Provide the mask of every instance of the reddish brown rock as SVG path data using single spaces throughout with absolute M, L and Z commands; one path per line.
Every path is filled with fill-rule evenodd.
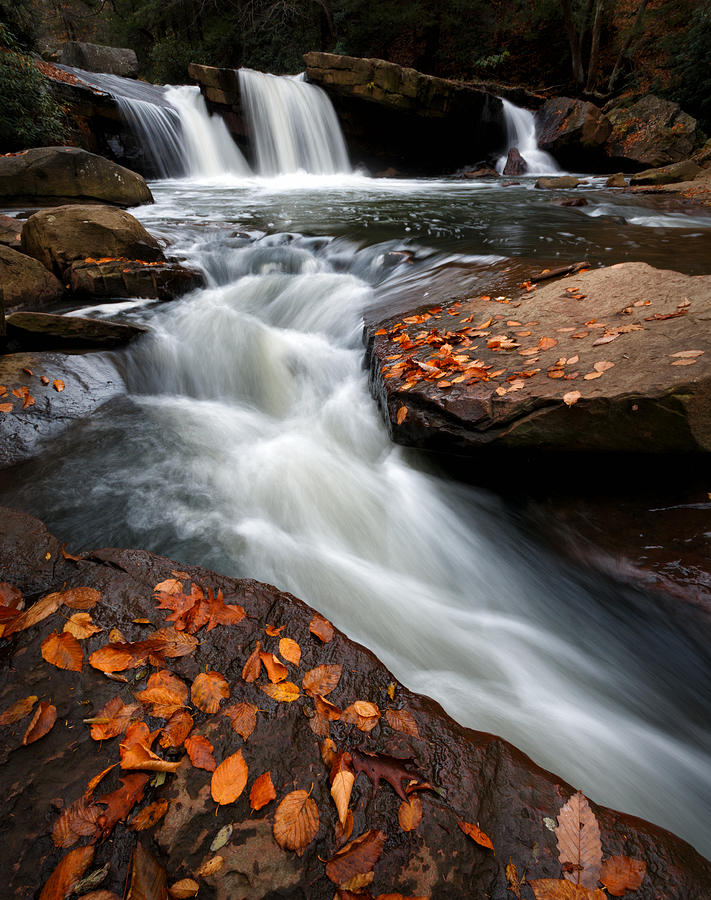
M 394 731 L 384 715 L 367 735 L 339 720 L 330 724 L 334 745 L 356 755 L 359 771 L 370 766 L 362 751 L 415 759 L 410 768 L 436 788 L 418 793 L 424 815 L 414 831 L 405 835 L 397 821 L 401 800 L 389 784 L 382 782 L 373 801 L 370 778 L 358 773 L 350 800 L 354 836 L 382 831 L 384 845 L 374 870 L 373 893 L 397 892 L 428 897 L 467 898 L 478 896 L 509 900 L 505 870 L 508 862 L 530 878 L 561 878 L 555 835 L 543 819 L 555 817 L 573 789 L 500 738 L 459 727 L 433 701 L 402 688 L 372 654 L 337 631 L 326 646 L 308 632 L 314 611 L 295 598 L 252 580 L 234 580 L 135 550 L 100 550 L 74 562 L 63 557 L 59 544 L 36 519 L 4 508 L 0 511 L 0 558 L 4 561 L 3 579 L 21 589 L 27 602 L 73 586 L 96 587 L 102 598 L 90 615 L 105 630 L 82 641 L 85 663 L 81 673 L 65 672 L 42 662 L 40 644 L 66 621 L 64 607 L 34 626 L 1 641 L 6 673 L 0 693 L 0 710 L 31 692 L 42 699 L 50 696 L 59 716 L 52 731 L 29 747 L 22 747 L 23 722 L 0 730 L 1 788 L 12 805 L 0 823 L 4 857 L 13 861 L 5 880 L 8 897 L 36 896 L 68 849 L 55 847 L 50 836 L 61 812 L 84 795 L 89 780 L 118 760 L 120 737 L 94 742 L 84 721 L 117 695 L 128 705 L 145 683 L 140 668 L 117 673 L 127 681 L 109 679 L 85 660 L 107 641 L 109 628 L 119 626 L 129 642 L 145 639 L 165 624 L 166 609 L 157 609 L 153 587 L 169 579 L 222 591 L 227 602 L 241 604 L 248 615 L 238 624 L 202 632 L 195 652 L 166 661 L 187 685 L 207 669 L 222 672 L 230 683 L 230 702 L 247 701 L 258 707 L 257 726 L 246 742 L 235 733 L 227 717 L 194 712 L 197 729 L 212 743 L 218 762 L 240 751 L 249 771 L 247 787 L 263 772 L 270 771 L 278 800 L 255 813 L 250 811 L 248 789 L 233 803 L 216 807 L 210 795 L 210 774 L 183 761 L 163 782 L 142 786 L 140 806 L 168 799 L 168 811 L 153 829 L 139 834 L 118 822 L 107 840 L 96 842 L 92 868 L 109 867 L 101 888 L 119 893 L 149 868 L 160 882 L 166 869 L 168 884 L 195 876 L 215 898 L 288 896 L 332 900 L 335 889 L 325 866 L 343 842 L 318 739 L 309 726 L 315 702 L 303 693 L 296 702 L 280 703 L 266 696 L 258 682 L 246 684 L 240 670 L 259 639 L 267 652 L 277 649 L 279 637 L 268 637 L 265 625 L 279 623 L 301 647 L 303 672 L 325 663 L 343 665 L 340 680 L 327 699 L 342 709 L 358 699 L 410 712 L 420 737 Z M 622 854 L 646 861 L 647 871 L 636 900 L 657 900 L 661 897 L 702 897 L 711 879 L 711 866 L 687 844 L 655 826 L 592 804 L 599 823 L 604 855 Z M 300 857 L 280 847 L 272 836 L 276 804 L 294 790 L 307 792 L 319 811 L 318 830 Z M 495 853 L 477 844 L 458 827 L 458 821 L 477 823 L 494 844 Z M 106 773 L 93 797 L 110 796 L 126 773 L 116 769 Z M 151 851 L 139 871 L 134 850 L 139 841 Z M 159 755 L 180 760 L 182 751 L 164 751 L 156 744 Z M 290 675 L 300 685 L 300 673 Z
M 589 102 L 566 97 L 554 97 L 547 101 L 536 113 L 536 124 L 539 147 L 553 155 L 564 167 L 574 171 L 599 171 L 605 164 L 603 148 L 612 130 L 611 123 L 598 107 Z
M 627 162 L 627 169 L 656 168 L 687 160 L 703 142 L 702 134 L 695 119 L 681 110 L 679 104 L 649 94 L 627 107 L 618 106 L 608 110 L 607 115 L 612 127 L 605 149 L 609 157 L 618 162 Z
M 20 307 L 29 309 L 49 306 L 61 299 L 64 292 L 62 284 L 48 269 L 32 257 L 0 244 L 0 282 L 2 289 L 4 302 L 7 309 Z
M 161 300 L 170 300 L 203 285 L 204 281 L 201 273 L 186 268 L 174 262 L 149 263 L 125 259 L 119 259 L 103 262 L 97 261 L 91 262 L 79 261 L 72 264 L 66 274 L 72 293 L 79 298 L 113 299 L 124 298 L 153 298 Z
M 512 176 L 524 175 L 527 170 L 528 166 L 525 160 L 521 155 L 518 149 L 514 147 L 509 150 L 503 171 L 503 175 Z

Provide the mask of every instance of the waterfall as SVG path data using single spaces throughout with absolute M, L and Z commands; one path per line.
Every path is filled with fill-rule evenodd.
M 527 164 L 526 174 L 551 174 L 559 171 L 559 167 L 551 155 L 539 149 L 536 136 L 535 118 L 532 112 L 516 106 L 502 97 L 507 134 L 507 144 L 506 151 L 499 159 L 496 166 L 497 171 L 502 172 L 505 166 L 509 150 L 516 147 Z
M 243 107 L 253 140 L 256 166 L 259 174 L 269 176 L 299 172 L 321 175 L 351 172 L 347 150 L 333 106 L 323 90 L 306 82 L 302 76 L 276 76 L 240 68 L 239 76 Z

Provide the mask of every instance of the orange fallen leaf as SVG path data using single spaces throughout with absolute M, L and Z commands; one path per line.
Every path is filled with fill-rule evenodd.
M 628 891 L 636 891 L 641 885 L 646 873 L 646 862 L 625 856 L 618 855 L 609 858 L 604 861 L 600 870 L 599 881 L 604 885 L 611 896 L 622 896 Z
M 0 403 L 0 412 L 7 413 L 12 412 L 13 408 L 13 404 L 8 402 Z
M 594 380 L 602 376 L 603 372 L 594 371 L 584 375 L 584 380 Z
M 309 627 L 310 632 L 320 639 L 323 643 L 327 643 L 331 641 L 334 635 L 334 630 L 332 624 L 326 619 L 317 613 L 311 621 Z
M 268 636 L 278 636 L 286 627 L 286 625 L 283 625 L 278 628 L 269 624 L 265 627 L 265 631 Z
M 220 805 L 232 803 L 240 796 L 246 784 L 248 775 L 248 768 L 241 751 L 237 751 L 219 764 L 213 773 L 211 781 L 211 793 L 213 800 Z
M 398 426 L 402 425 L 402 424 L 407 416 L 408 412 L 408 407 L 402 404 L 397 411 L 396 420 Z
M 297 666 L 300 664 L 301 654 L 301 648 L 297 642 L 289 638 L 282 638 L 279 643 L 279 652 L 284 660 Z
M 159 740 L 160 746 L 166 749 L 174 749 L 182 746 L 189 733 L 193 726 L 193 717 L 185 710 L 181 709 L 173 713 L 162 730 Z
M 52 384 L 55 391 L 60 392 L 65 389 L 65 385 L 63 381 L 59 379 L 55 379 Z
M 476 842 L 482 846 L 492 850 L 494 850 L 493 844 L 488 836 L 474 824 L 458 820 L 457 823 L 461 830 Z
M 191 699 L 196 707 L 207 714 L 213 714 L 218 711 L 221 700 L 228 698 L 230 691 L 228 682 L 220 673 L 213 671 L 198 674 L 193 682 L 191 690 Z
M 386 719 L 391 728 L 404 734 L 418 738 L 420 737 L 416 721 L 409 711 L 402 709 L 388 709 L 386 712 Z
M 85 612 L 78 612 L 71 616 L 64 625 L 63 631 L 71 634 L 78 640 L 83 640 L 89 638 L 90 636 L 103 630 L 102 628 L 93 624 L 90 614 Z
M 558 824 L 555 829 L 559 858 L 565 878 L 571 882 L 594 890 L 598 883 L 602 862 L 602 852 L 600 831 L 597 819 L 584 795 L 579 790 L 562 806 L 558 816 Z
M 9 622 L 4 627 L 3 636 L 6 638 L 15 633 L 26 629 L 42 621 L 50 615 L 57 611 L 62 604 L 62 595 L 59 593 L 51 593 L 37 601 L 31 606 Z
M 0 726 L 12 724 L 28 715 L 32 710 L 39 697 L 31 695 L 17 701 L 3 711 L 0 715 Z
M 169 718 L 178 710 L 186 706 L 188 695 L 188 688 L 182 680 L 169 670 L 160 670 L 149 677 L 144 690 L 134 694 L 136 699 L 150 707 L 152 716 L 160 718 Z
M 276 798 L 276 794 L 269 770 L 258 777 L 255 781 L 250 792 L 250 806 L 252 810 L 257 811 Z
M 338 753 L 333 762 L 329 776 L 331 784 L 330 792 L 337 809 L 342 829 L 345 825 L 350 798 L 355 779 L 355 775 L 351 765 L 352 759 L 349 752 Z
M 563 395 L 563 401 L 567 406 L 571 406 L 575 404 L 579 400 L 581 396 L 581 392 L 577 391 L 570 391 Z
M 342 672 L 342 665 L 320 665 L 306 672 L 303 677 L 302 684 L 304 690 L 307 694 L 325 696 L 335 689 L 340 680 Z
M 257 640 L 255 649 L 250 655 L 246 661 L 242 670 L 242 676 L 243 680 L 249 683 L 256 681 L 261 672 L 261 667 L 262 663 L 260 655 L 261 651 L 261 643 Z
M 212 876 L 222 869 L 224 863 L 224 859 L 221 855 L 216 855 L 205 862 L 197 869 L 195 874 L 201 877 L 206 878 Z
M 267 652 L 261 651 L 260 658 L 266 669 L 269 680 L 275 684 L 287 678 L 288 674 L 288 670 L 284 664 L 279 661 L 275 655 Z
M 557 345 L 558 341 L 556 339 L 549 337 L 542 337 L 537 345 L 537 349 L 542 350 L 547 350 L 552 348 Z
M 173 900 L 189 900 L 197 895 L 199 891 L 199 883 L 192 878 L 186 878 L 173 883 L 168 889 L 168 893 Z
M 78 610 L 86 611 L 94 607 L 102 598 L 100 591 L 89 587 L 79 587 L 66 590 L 60 594 L 62 603 L 70 608 Z
M 181 762 L 170 762 L 162 759 L 150 749 L 153 737 L 149 732 L 147 725 L 142 722 L 133 722 L 128 727 L 123 741 L 120 745 L 121 768 L 128 770 L 134 769 L 163 772 L 175 772 L 179 766 Z
M 217 764 L 213 754 L 214 748 L 210 741 L 202 735 L 191 735 L 185 739 L 184 744 L 186 750 L 192 764 L 196 768 L 200 768 L 211 772 L 216 769 Z
M 246 741 L 254 730 L 256 723 L 256 716 L 258 709 L 254 704 L 243 701 L 227 707 L 222 708 L 222 714 L 229 718 L 231 722 L 233 730 L 241 736 Z
M 40 381 L 41 379 L 42 384 L 46 386 L 47 385 L 49 384 L 49 379 L 46 375 L 42 375 Z
M 115 696 L 91 719 L 84 720 L 86 724 L 91 724 L 90 732 L 92 739 L 98 741 L 106 740 L 124 733 L 131 722 L 136 716 L 139 708 L 139 704 L 125 705 L 120 697 Z
M 83 651 L 76 637 L 67 630 L 60 633 L 53 632 L 41 643 L 41 653 L 46 662 L 65 670 L 78 672 L 82 670 L 83 664 Z
M 303 790 L 295 790 L 286 795 L 277 807 L 274 816 L 273 833 L 276 841 L 282 848 L 297 851 L 303 850 L 317 834 L 319 827 L 319 816 L 316 802 Z
M 277 684 L 265 684 L 260 686 L 261 690 L 273 699 L 280 702 L 292 702 L 298 699 L 300 695 L 300 691 L 297 685 L 287 681 L 284 681 Z
M 57 711 L 55 706 L 45 701 L 41 701 L 38 705 L 23 737 L 22 744 L 25 745 L 32 743 L 46 735 L 53 727 L 57 718 Z
M 580 885 L 574 884 L 564 879 L 536 879 L 527 881 L 533 892 L 536 900 L 606 900 L 605 891 L 601 889 L 593 890 Z
M 401 803 L 398 812 L 398 819 L 400 826 L 404 832 L 409 832 L 415 830 L 421 821 L 423 812 L 421 802 L 418 796 L 414 795 L 407 800 Z
M 380 857 L 384 847 L 386 836 L 382 831 L 371 830 L 361 835 L 346 845 L 333 856 L 326 864 L 326 874 L 333 883 L 340 885 L 358 875 L 371 871 Z
M 142 831 L 152 827 L 164 816 L 167 811 L 169 804 L 168 799 L 160 799 L 150 804 L 136 814 L 128 824 L 129 828 L 136 831 Z
M 87 846 L 73 849 L 61 860 L 44 886 L 39 896 L 39 900 L 63 900 L 70 895 L 93 859 L 94 853 L 94 846 Z

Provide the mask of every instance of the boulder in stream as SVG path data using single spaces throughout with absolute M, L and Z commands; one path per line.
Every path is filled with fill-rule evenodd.
M 8 309 L 13 307 L 34 308 L 48 306 L 60 300 L 64 292 L 62 284 L 44 265 L 32 257 L 0 244 L 0 283 L 2 287 L 4 303 Z
M 26 150 L 0 157 L 0 199 L 4 205 L 39 205 L 94 201 L 113 204 L 123 207 L 132 207 L 154 202 L 152 195 L 142 176 L 101 156 L 76 147 L 45 147 Z
M 138 63 L 135 50 L 127 48 L 120 48 L 77 41 L 67 41 L 61 47 L 59 53 L 59 61 L 64 65 L 80 68 L 90 72 L 107 73 L 123 77 L 138 78 Z
M 679 104 L 648 94 L 630 106 L 617 106 L 607 110 L 607 116 L 613 127 L 605 148 L 607 155 L 618 162 L 625 161 L 629 168 L 656 168 L 688 159 L 703 142 L 702 134 L 695 119 L 680 108 Z
M 691 181 L 703 170 L 698 164 L 690 159 L 653 169 L 643 170 L 630 178 L 630 184 L 634 186 L 641 185 L 658 185 L 677 184 Z
M 40 350 L 53 349 L 109 349 L 123 346 L 149 330 L 143 326 L 132 324 L 122 324 L 103 320 L 64 315 L 56 315 L 39 312 L 15 312 L 6 317 L 7 339 L 23 348 Z
M 536 113 L 536 130 L 539 148 L 550 153 L 566 168 L 576 171 L 598 171 L 604 164 L 603 148 L 612 130 L 611 123 L 598 107 L 589 102 L 566 97 L 554 97 L 547 101 Z
M 65 274 L 73 295 L 78 298 L 86 297 L 99 299 L 140 298 L 152 298 L 162 300 L 170 300 L 204 285 L 203 274 L 170 261 L 149 262 L 125 259 L 81 261 L 73 262 Z
M 230 578 L 140 551 L 105 549 L 69 556 L 41 522 L 23 513 L 0 509 L 0 557 L 3 561 L 2 650 L 6 675 L 0 688 L 2 786 L 9 808 L 0 822 L 8 897 L 35 897 L 48 882 L 64 884 L 89 872 L 102 890 L 122 894 L 127 881 L 133 885 L 128 896 L 162 897 L 177 882 L 219 900 L 285 897 L 313 900 L 382 895 L 508 900 L 518 878 L 564 880 L 554 825 L 571 797 L 599 831 L 598 861 L 585 859 L 586 878 L 596 884 L 603 855 L 634 871 L 635 900 L 702 896 L 711 880 L 711 865 L 690 846 L 659 827 L 586 801 L 574 789 L 499 737 L 459 727 L 432 699 L 408 691 L 368 650 L 349 639 L 297 598 L 254 580 Z
M 528 166 L 525 159 L 521 155 L 518 149 L 514 147 L 509 150 L 503 171 L 503 175 L 510 176 L 518 176 L 526 173 Z

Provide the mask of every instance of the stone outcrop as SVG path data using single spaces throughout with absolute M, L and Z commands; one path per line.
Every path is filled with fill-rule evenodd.
M 30 745 L 21 745 L 30 715 L 0 730 L 3 786 L 12 806 L 0 824 L 4 856 L 12 862 L 6 881 L 8 897 L 35 896 L 72 845 L 89 860 L 102 890 L 121 894 L 133 868 L 135 886 L 145 885 L 148 870 L 162 889 L 191 877 L 216 900 L 286 897 L 331 900 L 337 891 L 327 862 L 346 841 L 371 832 L 380 849 L 364 868 L 375 873 L 367 891 L 457 900 L 474 897 L 511 898 L 506 875 L 508 862 L 528 878 L 562 878 L 555 833 L 548 827 L 574 789 L 498 737 L 460 727 L 432 700 L 407 690 L 370 652 L 338 631 L 324 644 L 309 629 L 315 612 L 293 596 L 250 579 L 235 580 L 137 550 L 98 550 L 67 560 L 58 542 L 37 519 L 5 508 L 0 513 L 0 549 L 4 580 L 22 593 L 27 606 L 53 592 L 79 587 L 96 589 L 100 598 L 89 614 L 100 631 L 80 642 L 81 671 L 62 670 L 43 660 L 43 643 L 61 630 L 74 610 L 61 606 L 31 626 L 2 640 L 7 675 L 0 690 L 0 711 L 31 693 L 57 710 L 52 730 Z M 193 732 L 211 743 L 217 763 L 238 752 L 246 768 L 244 788 L 232 802 L 217 806 L 211 796 L 211 772 L 192 766 L 182 748 L 171 750 L 155 741 L 155 759 L 173 763 L 174 770 L 148 784 L 155 770 L 108 768 L 119 761 L 122 736 L 93 741 L 86 719 L 97 716 L 108 701 L 137 704 L 136 692 L 146 687 L 145 670 L 129 668 L 110 679 L 88 662 L 91 654 L 107 644 L 114 626 L 131 642 L 154 638 L 167 621 L 154 596 L 155 586 L 178 578 L 183 590 L 221 591 L 228 605 L 240 604 L 247 615 L 236 624 L 200 630 L 182 654 L 153 660 L 192 687 Z M 688 845 L 658 827 L 593 804 L 605 856 L 622 854 L 642 860 L 647 868 L 634 900 L 702 896 L 711 880 L 711 865 Z M 343 835 L 320 745 L 328 732 L 336 750 L 348 751 L 361 761 L 404 766 L 431 787 L 417 792 L 422 820 L 407 834 L 398 821 L 402 800 L 385 780 L 376 789 L 365 771 L 357 773 L 350 798 L 352 834 Z M 360 699 L 377 707 L 379 717 L 368 732 L 342 720 L 316 722 L 314 697 L 302 691 L 303 674 L 321 665 L 342 666 L 327 699 L 340 710 Z M 272 686 L 263 672 L 250 682 L 242 677 L 242 667 L 259 642 L 266 654 L 277 653 L 283 636 L 300 644 L 301 665 L 288 664 L 288 677 L 298 694 L 294 702 L 278 702 L 265 692 Z M 303 790 L 317 811 L 318 823 L 301 856 L 282 848 L 274 838 L 275 809 L 293 790 Z M 242 738 L 225 715 L 200 711 L 198 677 L 223 675 L 228 696 L 214 705 L 253 704 L 257 725 Z M 109 839 L 90 844 L 93 817 L 80 814 L 87 783 L 101 772 L 104 777 L 84 806 L 108 810 L 98 825 L 110 831 Z M 275 797 L 251 811 L 250 794 L 256 777 L 269 771 Z M 143 832 L 121 822 L 150 803 L 163 811 Z M 116 816 L 120 782 L 127 779 L 142 786 L 121 816 Z M 493 843 L 495 853 L 466 836 L 456 822 L 477 823 Z M 140 704 L 133 713 L 156 731 L 165 725 L 165 716 L 152 717 Z M 77 835 L 69 827 L 75 802 Z M 268 625 L 284 629 L 271 637 Z
M 9 309 L 15 307 L 34 308 L 48 306 L 60 300 L 64 291 L 62 284 L 46 267 L 32 257 L 0 244 L 0 278 L 5 306 Z
M 607 115 L 612 127 L 605 149 L 613 164 L 625 162 L 627 169 L 656 168 L 688 159 L 703 142 L 702 134 L 695 119 L 681 110 L 679 104 L 649 94 L 630 106 L 617 106 L 607 110 Z
M 536 180 L 535 187 L 541 189 L 568 189 L 575 188 L 586 183 L 575 176 L 555 176 L 553 177 L 543 177 Z
M 138 61 L 134 50 L 126 48 L 120 48 L 75 41 L 68 41 L 63 44 L 59 52 L 59 60 L 62 64 L 83 69 L 90 72 L 105 73 L 132 78 L 138 78 Z
M 455 307 L 456 315 L 421 313 L 411 318 L 368 323 L 368 352 L 373 390 L 386 414 L 394 439 L 400 443 L 451 453 L 474 454 L 486 449 L 554 453 L 708 453 L 711 449 L 711 276 L 689 276 L 639 263 L 626 263 L 573 275 L 506 298 L 476 298 Z M 448 336 L 417 344 L 417 335 L 434 327 Z M 406 350 L 403 358 L 394 363 L 385 359 Z
M 72 263 L 66 273 L 66 278 L 73 296 L 77 298 L 114 299 L 130 297 L 169 300 L 204 285 L 204 279 L 201 273 L 184 267 L 174 262 L 145 262 L 123 258 L 107 261 L 80 261 Z
M 581 171 L 601 171 L 606 165 L 603 149 L 612 129 L 609 119 L 592 103 L 567 97 L 554 97 L 547 101 L 536 113 L 536 125 L 539 148 L 550 153 L 566 168 Z
M 684 161 L 657 168 L 645 170 L 632 176 L 630 180 L 630 185 L 659 185 L 676 184 L 693 180 L 703 170 L 694 160 L 684 160 Z
M 506 176 L 516 176 L 524 174 L 528 168 L 527 162 L 521 155 L 517 148 L 511 148 L 508 153 L 506 162 L 502 174 Z
M 87 259 L 124 258 L 149 262 L 164 260 L 163 252 L 157 240 L 129 213 L 111 206 L 99 205 L 67 205 L 43 210 L 31 216 L 24 225 L 22 233 L 23 250 L 41 262 L 60 277 L 73 262 Z
M 21 232 L 25 220 L 12 217 L 4 214 L 0 214 L 0 244 L 15 250 L 21 250 Z
M 153 202 L 152 195 L 142 176 L 103 157 L 75 147 L 43 147 L 23 151 L 7 156 L 0 156 L 0 201 L 5 206 L 59 204 L 71 202 L 84 203 L 90 201 L 108 203 L 123 207 L 131 207 Z
M 109 349 L 123 346 L 149 330 L 143 326 L 132 324 L 122 324 L 104 320 L 27 311 L 12 313 L 6 317 L 7 339 L 9 343 L 22 349 L 45 350 L 86 350 Z
M 312 51 L 305 55 L 307 78 L 326 91 L 334 104 L 355 161 L 362 159 L 366 164 L 391 165 L 405 172 L 439 173 L 452 171 L 499 152 L 505 147 L 505 128 L 501 100 L 478 87 L 431 76 L 380 59 L 364 59 Z

